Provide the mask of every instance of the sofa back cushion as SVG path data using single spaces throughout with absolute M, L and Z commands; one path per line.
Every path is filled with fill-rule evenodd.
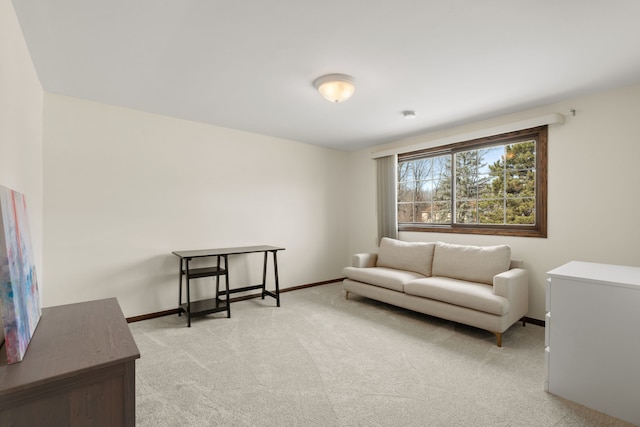
M 432 272 L 433 276 L 440 276 L 492 285 L 494 276 L 505 271 L 509 270 L 510 264 L 511 251 L 510 247 L 506 245 L 492 246 L 476 246 L 449 244 L 441 242 L 437 242 L 434 253 Z
M 384 237 L 381 241 L 376 265 L 379 267 L 385 267 L 416 272 L 428 277 L 432 275 L 432 263 L 435 246 L 435 242 L 406 242 Z

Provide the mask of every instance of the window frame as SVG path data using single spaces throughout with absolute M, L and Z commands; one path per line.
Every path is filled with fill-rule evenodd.
M 547 234 L 547 173 L 548 151 L 548 125 L 500 134 L 411 152 L 398 154 L 398 164 L 403 161 L 448 154 L 452 156 L 452 165 L 454 165 L 453 158 L 453 153 L 499 145 L 505 145 L 529 139 L 536 139 L 536 188 L 535 225 L 527 225 L 463 224 L 447 224 L 441 225 L 413 223 L 398 223 L 398 231 L 454 233 L 546 238 Z M 451 200 L 453 205 L 455 198 L 453 194 Z M 396 211 L 398 208 L 398 201 L 396 196 Z

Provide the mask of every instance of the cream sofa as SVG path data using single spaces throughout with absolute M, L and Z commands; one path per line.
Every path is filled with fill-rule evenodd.
M 449 244 L 440 242 L 405 242 L 383 237 L 378 253 L 354 254 L 352 266 L 344 268 L 343 273 L 345 277 L 343 284 L 347 297 L 352 293 L 429 315 L 487 330 L 495 334 L 498 347 L 502 345 L 502 333 L 528 313 L 528 274 L 522 267 L 522 262 L 511 260 L 511 247 L 504 245 L 487 247 Z

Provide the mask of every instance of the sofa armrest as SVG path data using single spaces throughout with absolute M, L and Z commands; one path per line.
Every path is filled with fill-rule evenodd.
M 352 267 L 362 268 L 366 268 L 375 267 L 377 262 L 377 253 L 360 253 L 358 254 L 354 254 L 352 258 Z
M 520 268 L 515 268 L 494 276 L 493 283 L 493 293 L 508 299 L 511 303 L 516 302 L 524 305 L 528 308 L 528 274 L 527 270 Z

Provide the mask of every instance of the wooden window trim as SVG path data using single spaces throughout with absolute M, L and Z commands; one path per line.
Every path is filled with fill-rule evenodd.
M 536 154 L 536 222 L 535 226 L 505 225 L 500 226 L 492 225 L 467 224 L 435 225 L 422 225 L 414 223 L 399 223 L 398 231 L 452 233 L 510 236 L 547 238 L 547 181 L 548 143 L 548 125 L 533 128 L 505 133 L 499 135 L 480 138 L 402 154 L 398 154 L 398 162 L 416 159 L 426 156 L 464 151 L 469 149 L 500 144 L 506 144 L 528 138 L 533 138 L 537 139 Z

